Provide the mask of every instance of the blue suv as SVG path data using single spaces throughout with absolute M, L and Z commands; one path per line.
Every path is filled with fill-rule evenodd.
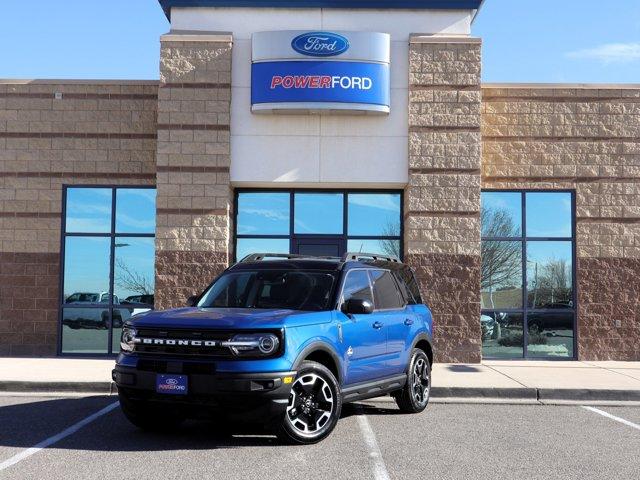
M 146 430 L 173 427 L 186 418 L 222 412 L 226 421 L 259 421 L 285 441 L 303 444 L 314 443 L 328 436 L 338 422 L 343 403 L 391 394 L 403 412 L 416 413 L 423 411 L 429 400 L 433 358 L 431 313 L 423 303 L 412 270 L 394 258 L 371 254 L 349 253 L 341 258 L 270 254 L 253 254 L 224 271 L 201 295 L 188 300 L 189 307 L 139 314 L 128 320 L 123 328 L 120 353 L 113 374 L 124 414 L 134 424 Z

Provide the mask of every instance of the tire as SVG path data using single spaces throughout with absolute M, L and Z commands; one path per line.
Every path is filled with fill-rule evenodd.
M 140 400 L 132 400 L 126 393 L 119 391 L 118 395 L 121 409 L 126 418 L 134 425 L 143 430 L 159 432 L 172 430 L 179 426 L 184 420 L 184 417 L 179 414 L 176 410 L 166 406 L 156 404 L 152 402 L 147 402 Z
M 405 413 L 421 413 L 427 406 L 429 401 L 431 384 L 431 366 L 428 358 L 424 351 L 414 347 L 409 364 L 407 383 L 403 389 L 397 391 L 393 395 L 400 410 Z
M 303 362 L 293 383 L 285 415 L 277 432 L 278 437 L 286 443 L 303 444 L 311 444 L 319 442 L 330 434 L 335 427 L 341 414 L 342 402 L 340 387 L 337 380 L 331 371 L 323 365 L 315 362 L 307 361 Z

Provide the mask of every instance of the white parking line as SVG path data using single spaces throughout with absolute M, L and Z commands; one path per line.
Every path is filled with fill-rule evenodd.
M 76 432 L 85 426 L 119 406 L 119 402 L 115 402 L 100 410 L 71 426 L 59 433 L 40 442 L 33 447 L 26 449 L 4 461 L 0 465 L 0 471 L 2 471 L 33 455 L 39 451 L 55 443 Z
M 619 417 L 615 416 L 597 408 L 588 406 L 581 406 L 585 409 L 593 412 L 618 422 L 636 429 L 640 431 L 640 425 L 634 423 Z
M 363 437 L 369 451 L 369 455 L 372 461 L 375 480 L 390 480 L 389 474 L 377 442 L 376 437 L 367 418 L 362 411 L 357 417 L 357 418 L 361 431 Z

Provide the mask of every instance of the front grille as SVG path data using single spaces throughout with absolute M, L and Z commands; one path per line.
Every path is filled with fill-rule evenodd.
M 162 354 L 182 356 L 183 355 L 228 358 L 234 356 L 229 348 L 217 345 L 205 346 L 206 342 L 212 342 L 217 343 L 230 340 L 237 332 L 231 331 L 199 330 L 168 330 L 144 328 L 139 328 L 137 331 L 137 337 L 141 339 L 164 340 L 186 340 L 190 341 L 195 340 L 199 341 L 203 344 L 198 346 L 190 345 L 174 345 L 147 343 L 137 343 L 134 350 L 138 353 L 147 354 Z

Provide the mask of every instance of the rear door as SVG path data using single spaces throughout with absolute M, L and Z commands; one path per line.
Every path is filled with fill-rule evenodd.
M 352 384 L 369 381 L 383 376 L 386 371 L 386 330 L 375 323 L 382 320 L 374 314 L 347 315 L 338 310 L 337 315 L 340 325 L 343 349 L 343 360 L 346 366 L 346 375 L 345 384 Z M 354 269 L 347 272 L 344 280 L 340 305 L 350 298 L 355 298 L 367 300 L 373 303 L 373 294 L 367 269 Z

